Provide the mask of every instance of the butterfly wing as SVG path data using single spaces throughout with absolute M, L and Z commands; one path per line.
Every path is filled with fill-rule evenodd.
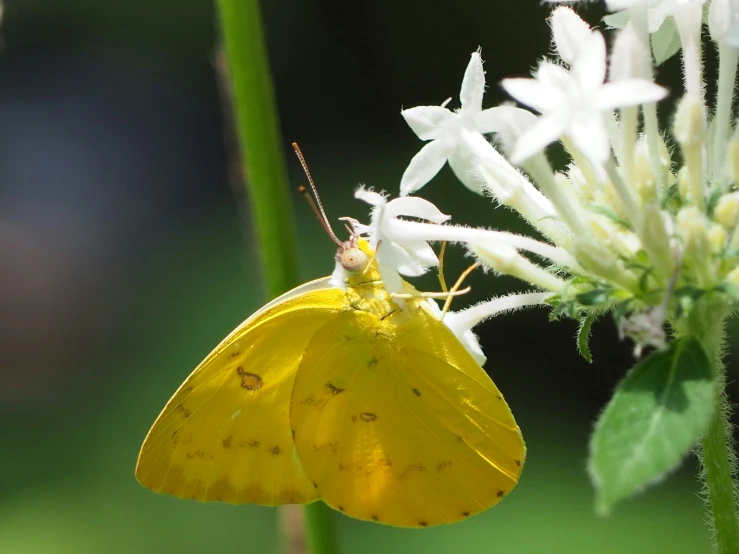
M 517 484 L 526 451 L 518 426 L 496 386 L 444 324 L 422 309 L 398 325 L 392 314 L 383 319 L 362 311 L 347 312 L 333 319 L 314 335 L 301 362 L 294 389 L 291 414 L 297 451 L 307 475 L 316 482 L 323 501 L 351 516 L 399 526 L 421 527 L 458 521 L 493 506 Z
M 317 329 L 345 308 L 346 293 L 318 282 L 312 282 L 289 293 L 267 306 L 243 323 L 218 345 L 177 390 L 154 424 L 141 449 L 136 470 L 137 479 L 146 487 L 183 498 L 272 505 L 310 502 L 318 497 L 311 481 L 307 479 L 294 451 L 289 418 L 289 407 L 296 369 L 310 339 Z

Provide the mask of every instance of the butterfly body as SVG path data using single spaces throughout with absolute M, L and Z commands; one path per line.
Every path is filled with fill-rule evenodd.
M 184 498 L 273 505 L 310 502 L 319 499 L 353 517 L 400 526 L 421 527 L 457 521 L 492 506 L 516 485 L 526 450 L 510 410 L 491 380 L 423 298 L 413 296 L 399 305 L 383 285 L 374 262 L 366 270 L 349 275 L 345 290 L 328 286 L 328 278 L 308 283 L 273 301 L 239 326 L 200 364 L 169 401 L 144 442 L 135 474 L 141 483 L 151 489 Z M 405 282 L 406 292 L 414 295 L 415 289 Z

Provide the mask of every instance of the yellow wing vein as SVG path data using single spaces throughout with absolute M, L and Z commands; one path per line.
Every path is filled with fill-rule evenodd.
M 483 481 L 489 483 L 488 479 L 481 475 L 463 458 L 455 451 L 448 446 L 428 425 L 425 421 L 414 412 L 407 404 L 398 403 L 398 405 L 406 408 L 407 412 L 413 415 L 436 439 L 443 447 L 466 466 L 470 472 L 474 474 Z M 470 498 L 478 504 L 484 511 L 488 506 L 481 502 L 477 498 L 470 496 Z M 402 377 L 406 384 L 408 388 L 410 385 L 402 372 L 397 372 L 401 378 Z M 397 400 L 397 392 L 396 395 Z
M 518 427 L 511 427 L 474 406 L 475 405 L 467 405 L 471 408 L 498 426 L 510 431 L 516 431 Z M 456 368 L 457 367 L 435 356 L 425 352 L 417 351 L 418 353 L 430 358 L 434 359 L 443 364 Z M 490 389 L 479 383 L 480 382 L 468 373 L 458 368 L 457 369 L 483 388 L 490 393 Z M 451 405 L 454 406 L 448 399 L 445 394 L 437 388 L 434 389 Z
M 480 381 L 475 377 L 466 372 L 460 367 L 456 365 L 451 363 L 447 360 L 439 357 L 429 352 L 412 347 L 409 347 L 408 350 L 418 354 L 433 358 L 438 361 L 462 373 L 483 388 L 489 390 L 488 384 Z M 452 332 L 445 328 L 444 331 L 450 333 Z M 444 324 L 440 322 L 437 322 L 439 325 L 444 326 Z M 454 340 L 457 341 L 456 337 Z
M 343 426 L 343 431 L 340 436 L 337 447 L 337 455 L 336 459 L 340 461 L 341 459 L 341 445 L 344 439 L 346 431 L 350 427 L 346 426 Z M 353 375 L 347 386 L 347 389 L 351 390 L 357 377 L 360 373 L 360 368 L 356 367 Z M 347 412 L 350 402 L 345 402 L 344 408 L 342 412 L 341 421 L 346 421 Z M 356 494 L 353 494 L 354 498 L 356 498 Z M 324 356 L 322 360 L 325 358 Z
M 479 451 L 475 449 L 475 452 L 489 464 L 501 473 L 512 480 L 515 484 L 518 481 L 518 476 L 510 473 L 506 470 L 502 468 L 497 464 Z M 499 442 L 489 435 L 488 432 L 475 421 L 466 414 L 463 414 L 466 420 L 476 427 L 482 434 L 497 446 L 502 451 L 504 451 Z M 455 408 L 454 404 L 446 397 L 440 389 L 430 381 L 425 382 L 432 387 L 440 396 L 443 400 L 453 408 Z M 413 412 L 417 419 L 426 425 L 422 418 Z M 514 430 L 502 425 L 500 426 L 509 430 Z M 447 448 L 451 452 L 453 452 L 447 445 Z M 498 421 L 492 419 L 490 421 Z
M 395 399 L 395 403 L 397 407 L 396 412 L 396 420 L 399 426 L 403 431 L 408 440 L 408 444 L 412 444 L 411 436 L 407 429 L 402 424 L 402 419 L 399 412 L 400 407 L 406 407 L 407 410 L 412 413 L 410 409 L 403 403 L 401 403 L 398 397 L 397 391 L 400 390 L 397 385 L 398 383 L 396 373 L 403 373 L 401 372 L 391 372 L 392 377 L 396 386 L 391 387 Z M 445 518 L 443 518 L 438 508 L 438 502 L 433 502 L 432 504 L 436 512 L 439 522 L 445 522 Z M 407 496 L 408 492 L 404 492 L 404 498 L 406 506 L 410 507 L 410 503 Z M 476 502 L 479 504 L 478 499 L 472 499 Z M 414 512 L 409 509 L 408 513 L 410 514 Z M 406 383 L 407 384 L 405 377 L 401 375 Z M 472 468 L 469 469 L 474 472 Z M 432 494 L 436 497 L 438 495 Z
M 161 436 L 159 442 L 149 447 L 152 452 L 156 450 L 167 442 L 169 436 L 171 431 L 176 431 L 182 428 L 186 422 L 179 420 L 173 408 L 159 423 L 162 427 Z M 214 388 L 213 393 L 209 396 L 198 406 L 190 408 L 191 412 L 190 417 L 194 416 L 202 407 L 211 402 L 220 389 L 224 381 L 218 387 Z M 215 376 L 207 380 L 202 384 L 210 384 L 215 380 Z M 169 404 L 165 407 L 165 411 L 169 408 Z M 173 397 L 177 398 L 177 391 Z M 184 398 L 180 403 L 184 403 Z M 164 427 L 165 424 L 169 426 Z
M 208 473 L 208 479 L 203 498 L 208 498 L 208 493 L 210 489 L 212 482 L 213 474 L 219 464 L 213 463 L 210 464 L 210 469 Z M 229 376 L 228 372 L 224 372 L 223 379 L 220 384 L 216 390 L 216 395 L 219 390 L 220 391 Z M 182 490 L 186 490 L 186 488 Z
M 202 404 L 201 407 L 208 403 L 212 402 L 215 395 L 218 392 L 225 382 L 228 376 L 228 372 L 224 372 L 222 377 L 221 382 L 216 389 L 216 393 L 210 397 L 208 401 Z M 166 474 L 171 470 L 172 464 L 182 444 L 179 444 L 175 453 L 175 456 L 170 457 L 170 464 Z M 182 489 L 182 494 L 184 495 L 190 483 L 191 477 L 192 476 L 188 476 Z M 197 428 L 198 433 L 202 427 L 203 428 L 205 422 L 206 422 L 208 414 L 205 414 L 202 420 L 198 424 Z M 211 464 L 211 471 L 212 469 L 215 464 Z M 166 482 L 166 475 L 165 480 Z

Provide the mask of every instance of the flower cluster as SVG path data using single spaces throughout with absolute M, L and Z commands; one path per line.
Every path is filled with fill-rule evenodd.
M 400 198 L 389 201 L 383 195 L 360 188 L 356 196 L 374 206 L 370 224 L 357 227 L 375 245 L 381 243 L 376 258 L 389 291 L 401 290 L 401 275 L 414 277 L 439 263 L 428 243 L 443 241 L 461 244 L 483 265 L 497 273 L 514 276 L 530 284 L 537 292 L 503 297 L 447 316 L 444 320 L 462 339 L 479 321 L 506 310 L 543 303 L 554 307 L 554 316 L 588 318 L 613 311 L 623 333 L 633 338 L 638 349 L 645 345 L 664 346 L 664 322 L 676 323 L 707 295 L 725 297 L 727 305 L 737 301 L 739 286 L 739 129 L 734 129 L 732 105 L 739 50 L 739 2 L 732 0 L 690 0 L 607 0 L 607 24 L 616 30 L 609 49 L 601 32 L 591 28 L 568 6 L 555 7 L 550 20 L 557 59 L 543 59 L 529 79 L 503 79 L 502 86 L 515 103 L 483 109 L 485 74 L 480 52 L 473 52 L 462 81 L 459 110 L 452 111 L 446 106 L 419 106 L 402 111 L 403 118 L 425 144 L 412 159 L 400 182 Z M 447 161 L 464 186 L 518 212 L 544 240 L 493 230 L 455 226 L 430 202 L 411 196 L 431 181 Z M 654 66 L 680 51 L 686 90 L 669 92 L 676 109 L 669 131 L 659 129 L 657 104 L 668 96 L 668 90 L 653 82 Z M 702 63 L 701 34 L 705 19 L 718 50 L 720 62 L 715 110 L 707 109 Z M 546 147 L 559 139 L 572 160 L 565 169 L 553 169 L 545 155 Z

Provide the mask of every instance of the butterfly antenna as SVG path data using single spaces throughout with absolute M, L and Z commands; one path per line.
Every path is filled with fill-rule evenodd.
M 344 246 L 341 240 L 337 237 L 332 228 L 322 204 L 315 185 L 303 154 L 297 143 L 293 141 L 292 146 L 299 160 L 313 192 L 313 197 L 302 184 L 298 189 L 299 193 L 304 197 L 320 222 L 324 230 L 335 244 L 341 248 Z

